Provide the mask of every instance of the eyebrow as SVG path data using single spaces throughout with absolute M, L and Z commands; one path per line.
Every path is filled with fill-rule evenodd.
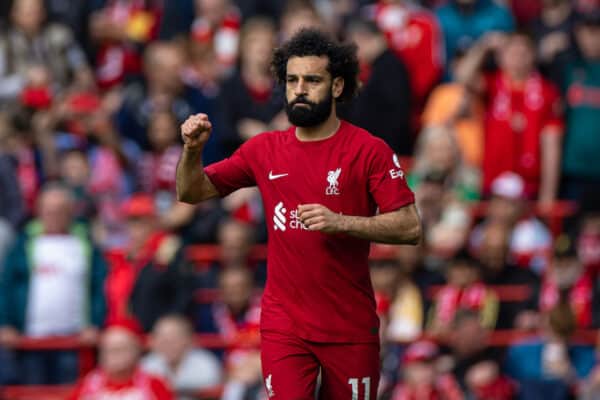
M 325 79 L 325 77 L 324 75 L 316 74 L 308 74 L 304 75 L 298 74 L 286 74 L 286 78 L 291 78 L 289 77 L 297 78 L 300 76 L 301 76 L 306 79 Z

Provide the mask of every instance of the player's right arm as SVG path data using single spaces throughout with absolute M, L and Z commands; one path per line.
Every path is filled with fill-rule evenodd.
M 176 176 L 176 183 L 177 199 L 182 202 L 193 204 L 200 202 L 204 200 L 219 196 L 219 193 L 204 171 L 202 160 L 202 152 L 211 132 L 212 126 L 206 114 L 196 114 L 189 117 L 181 126 L 181 135 L 184 145 L 182 153 L 177 167 Z

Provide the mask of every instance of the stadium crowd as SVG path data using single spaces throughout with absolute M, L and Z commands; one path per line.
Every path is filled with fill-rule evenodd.
M 206 165 L 231 155 L 245 141 L 263 131 L 287 128 L 282 88 L 277 86 L 269 68 L 272 50 L 302 27 L 316 27 L 357 45 L 362 88 L 356 99 L 339 107 L 340 116 L 384 139 L 397 153 L 423 222 L 424 240 L 419 246 L 373 246 L 372 277 L 381 322 L 382 358 L 381 399 L 600 399 L 600 366 L 595 342 L 578 340 L 576 333 L 600 328 L 600 6 L 595 0 L 370 0 L 13 0 L 0 3 L 0 385 L 76 384 L 72 398 L 92 398 L 100 393 L 136 393 L 146 399 L 195 398 L 199 389 L 221 387 L 223 399 L 265 399 L 258 352 L 260 291 L 266 280 L 266 260 L 254 256 L 253 247 L 267 241 L 260 196 L 251 188 L 196 206 L 176 202 L 175 169 L 182 147 L 178 127 L 189 114 L 208 113 L 214 128 L 203 156 Z M 81 377 L 78 352 L 63 349 L 21 350 L 22 338 L 74 336 L 83 344 L 99 345 L 97 368 Z M 195 333 L 215 333 L 233 345 L 214 351 L 195 346 Z M 212 260 L 190 256 L 199 244 L 217 244 L 219 249 Z M 489 338 L 502 331 L 528 333 L 527 337 L 494 344 Z M 215 289 L 220 294 L 208 301 L 197 295 Z

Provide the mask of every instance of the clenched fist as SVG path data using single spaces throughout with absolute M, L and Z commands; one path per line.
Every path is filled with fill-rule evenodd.
M 212 126 L 211 122 L 209 120 L 207 115 L 202 113 L 189 116 L 181 126 L 181 136 L 185 146 L 187 149 L 198 150 L 202 150 L 209 138 L 211 132 Z

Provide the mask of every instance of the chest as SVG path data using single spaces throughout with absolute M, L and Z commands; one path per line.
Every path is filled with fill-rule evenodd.
M 85 249 L 81 241 L 76 237 L 64 235 L 58 235 L 38 238 L 33 244 L 32 255 L 33 266 L 36 276 L 41 277 L 69 278 L 76 279 L 81 277 L 85 274 L 87 262 L 86 253 Z
M 271 151 L 258 172 L 259 176 L 257 180 L 265 202 L 273 205 L 283 201 L 291 207 L 296 208 L 298 204 L 317 203 L 322 204 L 337 212 L 346 212 L 355 211 L 353 207 L 364 202 L 367 191 L 366 167 L 359 154 L 355 151 L 345 150 L 333 147 L 312 148 L 301 148 L 293 147 L 288 149 L 280 149 Z

